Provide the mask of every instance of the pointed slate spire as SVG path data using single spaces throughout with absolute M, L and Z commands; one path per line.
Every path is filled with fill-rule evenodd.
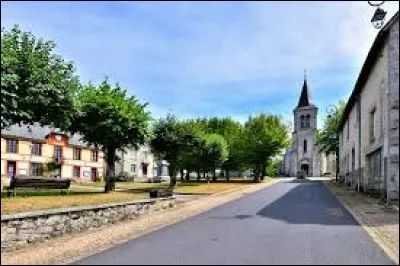
M 298 107 L 302 107 L 311 105 L 310 98 L 307 82 L 306 71 L 305 69 L 304 77 L 304 81 L 300 97 L 297 108 Z

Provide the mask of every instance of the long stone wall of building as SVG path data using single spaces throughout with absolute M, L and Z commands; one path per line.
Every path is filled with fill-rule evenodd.
M 164 209 L 175 207 L 176 203 L 175 198 L 171 197 L 170 198 L 154 199 L 138 201 L 119 203 L 106 204 L 95 206 L 65 208 L 52 210 L 22 213 L 13 215 L 2 215 L 1 220 L 1 251 L 21 248 L 31 243 L 39 242 L 66 234 L 100 227 L 100 226 L 126 219 L 131 219 L 157 211 Z
M 388 191 L 388 200 L 399 200 L 399 23 L 398 19 L 393 25 L 390 31 L 389 44 L 389 63 L 389 73 L 388 114 L 389 119 L 388 120 L 389 147 L 387 167 Z

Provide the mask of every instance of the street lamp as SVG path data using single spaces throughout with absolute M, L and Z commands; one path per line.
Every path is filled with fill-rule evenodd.
M 385 1 L 368 1 L 368 4 L 373 7 L 377 7 L 377 8 L 371 20 L 371 22 L 374 27 L 374 28 L 379 29 L 383 26 L 385 21 L 385 17 L 387 12 L 380 8 L 380 6 L 384 4 Z
M 338 182 L 339 158 L 339 148 L 338 150 L 339 145 L 338 136 L 338 132 L 336 132 L 334 137 L 336 144 L 335 155 L 336 153 L 336 171 L 335 178 L 336 182 Z M 328 119 L 332 119 L 334 117 L 334 119 L 337 119 L 337 116 L 334 116 L 338 112 L 338 108 L 334 105 L 328 105 L 326 109 L 326 111 L 328 115 Z

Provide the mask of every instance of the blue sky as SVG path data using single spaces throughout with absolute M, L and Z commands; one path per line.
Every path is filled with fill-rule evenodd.
M 292 121 L 292 111 L 297 103 L 303 81 L 303 72 L 306 68 L 313 102 L 319 107 L 319 127 L 321 127 L 327 105 L 337 103 L 339 99 L 348 99 L 367 53 L 377 32 L 369 22 L 374 11 L 366 2 L 175 2 L 7 2 L 1 1 L 1 16 L 2 26 L 9 27 L 15 23 L 41 37 L 56 41 L 57 52 L 67 59 L 75 62 L 78 73 L 83 81 L 99 82 L 107 75 L 111 80 L 120 82 L 129 92 L 144 102 L 149 102 L 149 109 L 155 117 L 165 116 L 170 110 L 180 118 L 212 116 L 229 116 L 244 122 L 248 116 L 263 112 L 282 115 L 287 121 Z M 398 10 L 399 1 L 387 1 L 382 7 L 388 11 L 387 20 Z

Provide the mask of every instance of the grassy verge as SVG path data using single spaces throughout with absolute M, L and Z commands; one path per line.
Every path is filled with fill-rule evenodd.
M 59 191 L 51 191 L 47 190 L 35 191 L 18 192 L 16 197 L 7 198 L 5 191 L 1 193 L 1 214 L 10 214 L 29 211 L 41 210 L 65 207 L 81 206 L 90 205 L 102 204 L 106 203 L 127 201 L 143 199 L 149 197 L 148 193 L 117 192 L 107 193 L 107 194 L 100 191 L 94 191 L 90 189 L 86 191 L 80 190 L 71 190 L 68 195 L 61 195 Z
M 60 190 L 31 190 L 25 191 L 21 190 L 17 190 L 17 196 L 8 198 L 5 191 L 1 191 L 1 214 L 10 214 L 29 211 L 66 207 L 92 205 L 142 199 L 150 197 L 148 191 L 155 188 L 164 188 L 168 187 L 169 183 L 121 182 L 117 182 L 116 188 L 125 190 L 116 191 L 111 193 L 103 193 L 104 183 L 100 182 L 92 183 L 74 183 L 72 184 L 68 195 L 61 195 Z M 247 185 L 254 184 L 251 179 L 233 179 L 232 181 L 220 180 L 216 182 L 208 182 L 204 180 L 199 181 L 178 182 L 175 192 L 179 193 L 198 194 L 211 194 L 236 188 Z M 269 182 L 273 179 L 268 178 L 261 182 Z

